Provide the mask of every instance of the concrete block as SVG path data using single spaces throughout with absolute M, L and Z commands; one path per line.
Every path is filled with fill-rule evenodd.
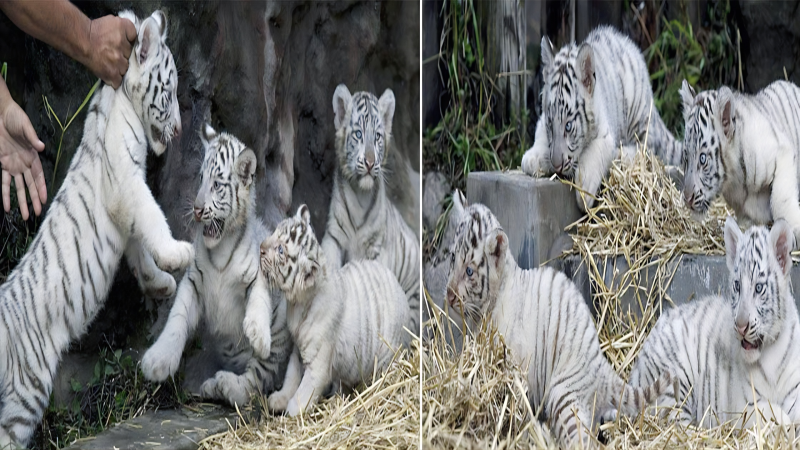
M 675 304 L 679 305 L 700 297 L 713 294 L 728 295 L 728 270 L 725 256 L 689 255 L 682 255 L 669 261 L 665 271 L 672 279 L 667 287 L 666 292 Z M 559 267 L 577 284 L 590 306 L 593 306 L 591 299 L 592 289 L 586 266 L 581 264 L 580 256 L 573 255 L 562 259 Z M 602 258 L 597 259 L 598 270 L 603 274 L 604 284 L 618 288 L 623 275 L 630 267 L 623 256 Z M 651 293 L 657 273 L 657 266 L 653 265 L 640 272 L 640 286 Z M 623 310 L 631 310 L 641 316 L 641 309 L 632 290 L 630 288 L 621 298 L 620 305 Z M 794 266 L 790 272 L 791 284 L 796 287 L 800 281 L 800 266 Z M 795 302 L 800 306 L 796 295 Z
M 235 411 L 214 405 L 204 404 L 192 409 L 186 408 L 178 410 L 161 410 L 145 414 L 137 418 L 120 423 L 94 437 L 82 439 L 65 449 L 68 450 L 106 450 L 110 449 L 129 450 L 157 449 L 162 450 L 193 450 L 198 448 L 198 442 L 207 437 L 228 430 L 229 424 L 234 425 L 238 419 Z
M 523 268 L 537 268 L 542 264 L 559 256 L 564 250 L 572 247 L 572 240 L 564 230 L 568 226 L 578 220 L 582 215 L 578 208 L 574 191 L 559 181 L 530 177 L 519 171 L 508 172 L 473 172 L 468 175 L 466 196 L 468 203 L 482 203 L 492 210 L 509 238 L 509 247 L 519 266 Z

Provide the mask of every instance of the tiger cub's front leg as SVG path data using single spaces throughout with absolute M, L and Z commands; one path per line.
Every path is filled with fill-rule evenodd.
M 145 250 L 151 254 L 157 266 L 166 271 L 170 272 L 182 269 L 188 266 L 194 258 L 194 248 L 190 242 L 178 241 L 173 238 L 164 214 L 143 179 L 136 178 L 131 181 L 130 187 L 132 202 L 130 202 L 132 209 L 130 213 L 132 224 L 132 237 L 141 241 Z
M 269 357 L 271 352 L 272 304 L 270 295 L 265 277 L 259 270 L 248 298 L 243 325 L 244 332 L 250 343 L 256 356 L 266 360 Z
M 331 371 L 333 351 L 332 343 L 326 342 L 319 342 L 319 347 L 314 355 L 314 359 L 307 361 L 303 359 L 305 367 L 300 384 L 287 406 L 286 411 L 292 418 L 301 414 L 316 403 L 318 399 L 329 386 L 331 381 L 330 375 Z
M 579 208 L 584 212 L 593 206 L 601 185 L 603 178 L 607 174 L 616 154 L 613 141 L 608 134 L 604 137 L 593 140 L 585 151 L 575 170 L 575 183 L 582 189 L 576 191 L 576 196 Z
M 522 158 L 521 165 L 523 172 L 533 177 L 545 177 L 552 174 L 553 170 L 549 154 L 549 144 L 547 135 L 544 115 L 542 115 L 537 122 L 534 144 L 530 149 L 526 151 Z
M 282 387 L 280 390 L 271 394 L 268 399 L 268 407 L 270 411 L 277 412 L 282 412 L 286 410 L 288 405 L 298 388 L 301 382 L 303 374 L 303 367 L 300 360 L 299 351 L 295 345 L 290 356 Z
M 171 310 L 165 327 L 154 344 L 148 349 L 143 358 L 141 366 L 145 378 L 151 381 L 161 382 L 176 372 L 178 368 L 183 350 L 187 340 L 198 324 L 201 314 L 201 307 L 195 289 L 195 272 L 190 268 L 179 285 L 177 295 Z
M 135 239 L 130 239 L 125 251 L 126 260 L 138 283 L 140 288 L 147 296 L 157 298 L 166 298 L 170 297 L 175 293 L 176 285 L 175 279 L 168 273 L 163 271 L 156 265 L 152 255 L 143 248 L 140 242 Z

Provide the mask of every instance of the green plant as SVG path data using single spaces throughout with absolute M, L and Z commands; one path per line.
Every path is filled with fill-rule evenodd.
M 517 127 L 518 119 L 525 124 L 527 120 L 527 110 L 522 118 L 512 118 L 504 123 L 498 125 L 493 110 L 497 98 L 503 95 L 497 87 L 497 78 L 490 75 L 486 68 L 485 47 L 481 33 L 484 28 L 473 0 L 450 0 L 443 3 L 444 30 L 440 42 L 439 67 L 447 70 L 442 75 L 450 99 L 439 123 L 425 131 L 423 143 L 426 169 L 443 171 L 454 185 L 463 189 L 468 173 L 475 170 L 505 170 L 519 163 L 522 153 L 523 133 Z
M 732 38 L 732 26 L 729 22 L 730 5 L 729 1 L 709 2 L 707 26 L 695 31 L 691 24 L 684 3 L 680 20 L 664 20 L 661 32 L 645 52 L 650 72 L 656 106 L 668 128 L 677 131 L 676 136 L 683 136 L 682 102 L 678 92 L 685 78 L 696 91 L 717 88 L 722 85 L 727 85 L 735 88 L 741 80 L 736 69 L 739 62 L 737 47 Z
M 84 385 L 72 378 L 71 385 L 74 397 L 68 406 L 55 406 L 52 397 L 39 430 L 35 436 L 31 448 L 52 449 L 61 448 L 78 439 L 94 435 L 121 421 L 135 418 L 150 410 L 175 407 L 188 402 L 189 396 L 180 386 L 180 380 L 171 379 L 163 384 L 151 383 L 144 379 L 136 361 L 128 354 L 124 354 L 122 350 L 101 349 L 91 380 Z
M 56 174 L 62 151 L 62 145 L 64 136 L 67 130 L 73 121 L 82 110 L 100 84 L 101 80 L 98 79 L 86 96 L 81 104 L 72 116 L 66 121 L 66 125 L 63 125 L 62 122 L 49 103 L 47 97 L 43 95 L 43 100 L 49 117 L 54 117 L 61 130 L 55 163 L 54 164 L 53 175 L 51 183 L 50 191 L 55 192 Z

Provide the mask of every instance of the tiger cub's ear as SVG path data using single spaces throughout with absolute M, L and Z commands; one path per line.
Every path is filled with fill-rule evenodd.
M 392 123 L 395 110 L 395 97 L 391 89 L 386 89 L 380 98 L 378 102 L 379 111 L 383 122 L 386 139 L 391 135 Z
M 249 148 L 247 148 L 238 155 L 235 162 L 236 172 L 240 180 L 245 187 L 249 187 L 253 180 L 256 170 L 257 163 L 255 153 Z
M 459 218 L 464 212 L 464 209 L 468 206 L 465 198 L 462 192 L 457 188 L 452 195 L 452 205 L 453 205 L 451 213 L 455 218 Z
M 348 88 L 343 84 L 341 84 L 336 87 L 333 97 L 334 123 L 336 131 L 341 129 L 345 124 L 350 112 L 352 96 Z
M 722 127 L 724 135 L 728 138 L 728 140 L 732 139 L 735 131 L 734 123 L 735 116 L 733 92 L 728 87 L 724 86 L 718 90 L 717 104 L 716 107 L 717 118 Z
M 295 218 L 310 226 L 310 212 L 306 204 L 301 204 L 298 208 L 296 213 Z
M 541 42 L 541 55 L 542 65 L 545 70 L 552 64 L 554 48 L 551 42 L 547 36 L 543 36 Z
M 733 272 L 735 265 L 735 258 L 736 260 L 738 242 L 742 235 L 742 233 L 738 225 L 733 217 L 729 216 L 726 220 L 724 228 L 724 236 L 727 266 L 730 272 Z
M 691 87 L 685 78 L 682 83 L 681 89 L 679 91 L 682 101 L 683 116 L 685 121 L 689 119 L 689 114 L 694 106 L 695 104 L 695 98 L 696 94 L 693 88 Z
M 578 71 L 578 75 L 582 85 L 586 90 L 589 96 L 593 95 L 595 84 L 595 65 L 593 59 L 593 50 L 590 44 L 584 43 L 579 48 L 576 63 Z
M 138 43 L 134 50 L 136 52 L 138 65 L 142 65 L 149 60 L 151 56 L 157 53 L 163 39 L 162 32 L 162 22 L 165 32 L 166 28 L 166 23 L 163 14 L 159 16 L 155 13 L 143 21 L 138 33 Z M 164 22 L 159 21 L 163 18 Z
M 787 276 L 792 266 L 791 253 L 795 246 L 795 237 L 791 227 L 786 220 L 780 219 L 775 222 L 770 232 L 770 240 L 777 260 L 782 271 L 784 277 Z
M 489 258 L 490 264 L 497 268 L 498 268 L 504 263 L 507 250 L 508 250 L 508 237 L 501 228 L 496 228 L 489 233 L 486 239 L 484 249 L 485 255 Z
M 201 128 L 200 133 L 201 141 L 205 149 L 207 149 L 212 141 L 217 137 L 217 133 L 209 123 L 205 123 Z

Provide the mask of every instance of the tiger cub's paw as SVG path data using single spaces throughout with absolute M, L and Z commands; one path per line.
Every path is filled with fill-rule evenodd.
M 268 407 L 270 411 L 275 412 L 281 412 L 286 411 L 289 402 L 292 397 L 286 393 L 282 391 L 278 391 L 271 394 L 268 398 Z
M 254 351 L 255 355 L 261 359 L 266 359 L 269 357 L 271 350 L 271 336 L 269 328 L 261 326 L 257 321 L 247 315 L 243 322 L 243 327 L 245 335 Z
M 153 255 L 159 268 L 168 272 L 172 272 L 186 268 L 194 259 L 195 255 L 194 248 L 192 244 L 188 242 L 178 241 L 175 241 L 166 249 L 159 251 L 159 253 Z
M 141 365 L 142 371 L 146 379 L 157 382 L 162 382 L 177 371 L 180 361 L 182 348 L 177 350 L 168 345 L 164 345 L 161 341 L 157 341 L 144 355 Z
M 249 403 L 250 397 L 241 377 L 231 372 L 225 371 L 218 371 L 215 376 L 205 381 L 201 386 L 200 391 L 200 395 L 204 398 L 216 400 L 223 400 L 227 402 L 232 406 L 238 405 L 242 407 Z

